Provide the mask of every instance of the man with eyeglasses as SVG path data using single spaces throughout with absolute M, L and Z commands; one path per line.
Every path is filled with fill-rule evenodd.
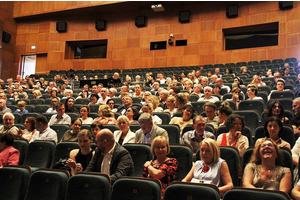
M 138 121 L 141 128 L 135 132 L 135 143 L 138 143 L 151 144 L 154 138 L 158 136 L 162 136 L 166 138 L 169 140 L 168 134 L 166 130 L 154 124 L 153 123 L 152 116 L 148 113 L 144 113 L 139 117 Z
M 129 106 L 132 106 L 132 102 L 133 102 L 131 97 L 129 96 L 125 96 L 124 99 L 124 105 L 119 107 L 117 111 L 118 113 L 119 111 L 122 115 L 126 115 L 126 111 Z
M 47 109 L 46 113 L 57 113 L 56 108 L 55 108 L 58 103 L 59 103 L 59 99 L 57 97 L 53 97 L 52 99 L 51 97 L 51 101 L 52 107 L 48 109 Z
M 142 88 L 141 84 L 137 84 L 136 83 L 134 92 L 132 96 L 133 97 L 137 97 L 142 99 L 143 98 L 143 94 L 144 94 L 142 91 L 143 88 Z
M 108 94 L 108 89 L 106 88 L 102 88 L 101 91 L 101 98 L 98 99 L 97 104 L 104 105 L 105 105 L 110 98 L 107 94 Z
M 99 90 L 97 85 L 93 85 L 92 87 L 92 91 L 88 96 L 89 99 L 91 96 L 91 94 L 95 94 L 96 95 L 100 98 L 101 98 L 101 94 L 99 94 Z
M 112 184 L 123 176 L 134 176 L 134 164 L 131 156 L 129 152 L 120 144 L 116 143 L 112 132 L 108 129 L 102 129 L 96 136 L 96 144 L 97 148 L 95 154 L 84 172 L 93 172 L 104 173 L 110 175 L 111 181 Z M 82 165 L 77 165 L 75 170 L 78 172 L 82 171 Z
M 151 92 L 154 93 L 155 96 L 158 96 L 158 93 L 160 86 L 159 82 L 154 82 L 152 86 Z
M 214 134 L 210 132 L 205 130 L 206 124 L 206 122 L 203 116 L 199 115 L 198 115 L 193 118 L 193 122 L 192 126 L 194 130 L 189 131 L 184 133 L 182 139 L 182 144 L 187 144 L 192 146 L 193 148 L 193 153 L 197 153 L 196 152 L 200 147 L 200 143 L 203 139 L 208 138 L 215 139 L 215 138 Z
M 294 116 L 289 122 L 289 124 L 291 124 L 294 130 L 294 134 L 297 135 L 299 135 L 300 131 L 299 128 L 300 130 L 300 97 L 298 97 L 293 100 L 292 109 L 294 112 Z

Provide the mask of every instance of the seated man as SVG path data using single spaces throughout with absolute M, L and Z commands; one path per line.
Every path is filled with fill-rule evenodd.
M 122 98 L 124 98 L 124 101 L 122 100 L 124 104 L 124 105 L 119 107 L 117 111 L 118 113 L 119 111 L 122 115 L 126 115 L 126 111 L 129 106 L 132 106 L 132 102 L 133 102 L 131 97 L 130 96 L 126 96 Z
M 130 176 L 134 175 L 134 165 L 130 153 L 122 146 L 115 141 L 113 133 L 108 129 L 102 129 L 96 136 L 96 142 L 97 148 L 95 154 L 89 164 L 85 171 L 88 172 L 94 172 L 105 173 L 110 175 L 112 185 L 117 180 L 123 176 Z M 76 171 L 78 172 L 82 171 L 82 167 L 79 163 L 79 166 L 76 166 Z
M 223 79 L 221 78 L 217 78 L 216 80 L 216 84 L 220 85 L 221 87 L 221 89 L 226 88 L 228 92 L 228 94 L 231 90 L 231 88 L 229 86 L 225 85 L 224 86 Z
M 200 143 L 203 139 L 208 138 L 215 139 L 215 138 L 214 134 L 210 132 L 205 130 L 206 124 L 205 118 L 200 115 L 196 115 L 198 116 L 194 117 L 192 127 L 195 129 L 184 133 L 184 134 L 182 138 L 182 143 L 191 145 L 193 148 L 193 153 L 196 153 L 200 146 Z
M 291 124 L 294 130 L 294 134 L 297 135 L 300 133 L 300 97 L 293 99 L 292 109 L 294 112 L 294 116 L 290 121 L 289 119 L 289 124 Z
M 59 102 L 56 106 L 56 108 L 57 114 L 51 116 L 50 120 L 48 124 L 50 126 L 54 124 L 64 124 L 71 125 L 71 119 L 69 115 L 65 114 L 65 108 L 64 104 L 60 103 Z
M 55 108 L 58 103 L 59 103 L 59 99 L 57 97 L 53 97 L 52 99 L 51 97 L 51 101 L 52 107 L 48 109 L 47 109 L 46 113 L 57 113 L 56 108 Z
M 52 129 L 48 126 L 48 121 L 46 117 L 44 116 L 38 116 L 40 117 L 36 117 L 35 122 L 35 126 L 37 131 L 35 132 L 30 141 L 31 142 L 35 141 L 36 140 L 42 140 L 55 141 L 53 142 L 57 143 L 57 133 Z
M 13 114 L 8 112 L 3 115 L 3 125 L 0 126 L 0 134 L 5 133 L 11 133 L 15 135 L 16 137 L 18 133 L 18 129 L 15 125 L 14 127 L 14 120 L 15 118 Z
M 212 88 L 210 86 L 206 86 L 205 88 L 204 86 L 204 96 L 198 99 L 198 101 L 204 101 L 213 102 L 213 103 L 220 100 L 218 99 L 220 98 L 211 95 L 213 94 L 212 92 Z
M 168 134 L 166 130 L 157 126 L 158 125 L 153 124 L 152 117 L 149 113 L 144 113 L 139 117 L 138 121 L 141 128 L 135 132 L 135 143 L 140 143 L 151 144 L 154 138 L 158 136 L 163 136 L 167 138 L 168 141 L 169 139 Z
M 4 99 L 0 99 L 0 110 L 1 114 L 3 114 L 8 113 L 6 112 L 12 113 L 11 109 L 6 106 L 6 100 Z

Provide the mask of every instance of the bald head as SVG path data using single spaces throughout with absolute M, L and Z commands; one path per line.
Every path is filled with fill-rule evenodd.
M 114 143 L 115 141 L 113 134 L 109 129 L 102 129 L 96 136 L 97 142 L 99 138 L 99 140 L 105 140 L 111 143 Z

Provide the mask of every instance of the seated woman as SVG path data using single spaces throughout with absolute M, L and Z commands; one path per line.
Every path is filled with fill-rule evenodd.
M 219 187 L 219 191 L 221 196 L 227 191 L 231 189 L 233 185 L 228 166 L 225 160 L 220 158 L 220 152 L 219 148 L 214 140 L 210 138 L 206 138 L 201 141 L 200 146 L 200 156 L 201 160 L 196 161 L 189 173 L 187 175 L 182 181 L 184 182 L 207 183 L 211 183 Z
M 74 104 L 75 106 L 75 99 L 72 97 L 67 97 L 64 103 L 65 107 L 65 113 L 78 113 L 78 111 L 75 107 Z
M 241 90 L 239 87 L 234 87 L 232 90 L 232 99 L 230 99 L 236 103 L 236 106 L 238 110 L 238 106 L 240 102 L 240 98 Z
M 166 101 L 166 106 L 167 104 L 168 109 L 165 109 L 164 112 L 166 112 L 170 113 L 171 117 L 173 117 L 173 114 L 177 112 L 177 108 L 175 108 L 175 102 L 176 100 L 174 96 L 169 96 Z
M 102 124 L 116 124 L 116 118 L 115 120 L 114 115 L 113 113 L 108 105 L 100 105 L 99 108 L 99 117 L 93 120 L 95 121 L 93 122 L 97 121 L 95 122 L 100 122 Z
M 219 127 L 225 125 L 225 120 L 226 122 L 227 117 L 233 113 L 233 110 L 232 110 L 228 101 L 223 101 L 221 104 L 221 105 L 218 110 L 219 126 Z
M 267 138 L 262 141 L 262 143 L 256 146 L 252 155 L 250 162 L 246 166 L 244 171 L 243 180 L 243 187 L 250 188 L 259 188 L 267 190 L 277 190 L 282 191 L 289 194 L 291 187 L 291 173 L 289 168 L 283 167 L 281 165 L 283 158 L 282 154 L 278 147 L 270 138 Z
M 154 178 L 160 180 L 160 181 L 162 185 L 162 197 L 163 199 L 163 194 L 167 186 L 173 181 L 177 179 L 177 173 L 178 163 L 176 159 L 177 158 L 170 158 L 166 156 L 170 153 L 170 147 L 168 142 L 166 138 L 162 136 L 158 136 L 152 141 L 151 148 L 151 152 L 154 157 L 156 157 L 156 160 L 152 161 L 154 160 L 147 161 L 144 165 L 143 177 L 150 178 Z
M 112 99 L 108 99 L 106 104 L 108 105 L 113 113 L 117 112 L 117 108 L 115 108 L 115 101 Z
M 129 120 L 129 123 L 132 124 L 139 124 L 137 120 L 138 118 L 138 110 L 133 106 L 129 106 L 126 110 L 126 116 Z
M 97 94 L 91 94 L 90 97 L 90 103 L 87 105 L 93 105 L 97 104 L 99 97 Z
M 270 101 L 267 105 L 267 106 L 263 113 L 262 120 L 261 120 L 263 125 L 267 118 L 273 116 L 279 118 L 283 124 L 287 124 L 289 123 L 289 119 L 286 117 L 284 117 L 284 109 L 280 102 L 276 100 L 272 101 Z
M 217 115 L 216 116 L 216 112 L 217 106 L 212 102 L 206 102 L 203 107 L 206 115 L 205 119 L 207 124 L 211 124 L 214 128 L 214 130 L 217 130 L 219 126 L 219 119 Z
M 148 113 L 152 116 L 153 124 L 162 124 L 162 119 L 160 118 L 156 115 L 153 116 L 153 107 L 152 103 L 147 103 L 149 104 L 145 104 L 141 109 L 142 113 Z
M 40 91 L 39 90 L 35 90 L 31 93 L 33 93 L 34 99 L 38 99 L 42 97 L 42 95 Z
M 177 108 L 177 112 L 183 112 L 183 107 L 186 105 L 187 101 L 187 100 L 184 95 L 180 94 L 176 94 L 178 95 L 175 95 L 175 100 L 176 98 L 175 105 Z
M 271 96 L 272 93 L 276 91 L 280 91 L 279 92 L 288 90 L 290 89 L 284 89 L 286 83 L 284 79 L 280 78 L 277 78 L 276 85 L 276 90 L 271 90 L 269 95 L 268 96 L 268 100 L 270 100 Z
M 245 151 L 249 146 L 249 142 L 247 137 L 243 136 L 241 132 L 245 125 L 245 123 L 243 119 L 240 115 L 234 114 L 230 114 L 232 115 L 229 115 L 225 122 L 225 124 L 226 128 L 230 131 L 228 133 L 224 133 L 218 136 L 217 141 L 218 146 L 233 146 L 237 148 L 239 152 L 240 157 L 242 157 L 242 156 Z
M 266 85 L 263 81 L 262 83 L 262 78 L 258 75 L 254 75 L 252 80 L 251 83 L 252 84 L 254 84 L 258 86 L 258 87 L 261 86 L 266 86 Z
M 58 95 L 58 93 L 57 89 L 52 89 L 50 94 L 52 99 L 53 98 L 55 97 L 59 99 L 60 102 L 60 98 L 56 95 Z
M 0 134 L 0 168 L 6 165 L 18 165 L 19 161 L 19 157 L 20 155 L 19 151 L 12 146 L 14 142 L 14 135 L 10 133 L 2 133 L 4 134 Z
M 148 98 L 152 95 L 150 91 L 145 91 L 143 94 L 143 100 L 145 100 L 140 103 L 143 105 L 147 102 Z
M 13 113 L 18 113 L 23 114 L 28 113 L 28 110 L 25 109 L 26 103 L 25 101 L 19 101 L 17 104 L 17 106 L 20 108 L 14 111 L 16 112 Z
M 248 84 L 247 87 L 247 96 L 250 97 L 246 100 L 259 100 L 263 101 L 263 98 L 261 97 L 256 96 L 258 92 L 258 88 L 257 85 L 253 84 Z
M 240 69 L 242 74 L 244 74 L 248 75 L 248 70 L 246 66 L 242 66 Z
M 192 105 L 185 105 L 183 108 L 183 113 L 182 117 L 173 117 L 170 122 L 169 124 L 175 124 L 179 125 L 180 129 L 180 137 L 182 136 L 182 132 L 183 128 L 189 124 L 193 124 L 193 120 L 192 117 L 195 110 L 194 109 Z
M 80 118 L 82 122 L 82 124 L 91 124 L 93 122 L 93 118 L 92 117 L 88 117 L 88 115 L 90 112 L 89 106 L 85 105 L 82 105 L 80 109 L 81 118 Z
M 115 141 L 122 145 L 126 143 L 134 143 L 135 141 L 135 133 L 130 130 L 129 127 L 130 123 L 128 118 L 126 116 L 122 115 L 118 117 L 117 122 L 117 126 L 118 126 L 120 130 L 114 131 L 114 135 Z
M 24 139 L 28 141 L 28 142 L 31 141 L 31 140 L 33 136 L 36 131 L 35 126 L 35 118 L 33 117 L 27 117 L 25 120 L 24 124 L 25 128 L 24 130 L 19 129 L 18 134 L 18 135 L 20 139 Z
M 71 121 L 71 130 L 67 130 L 64 134 L 61 140 L 62 141 L 68 141 L 77 142 L 78 140 L 78 134 L 80 131 L 81 130 L 82 122 L 80 118 L 76 118 Z
M 138 97 L 142 99 L 143 98 L 143 94 L 145 94 L 141 91 L 143 90 L 142 84 L 136 84 L 134 88 L 135 89 L 133 95 L 132 93 L 132 97 Z
M 163 109 L 160 107 L 159 106 L 160 103 L 158 97 L 154 95 L 152 95 L 144 102 L 149 103 L 151 103 L 153 106 L 153 112 L 163 112 Z
M 255 146 L 257 146 L 263 142 L 265 138 L 270 138 L 271 139 L 275 142 L 278 147 L 285 147 L 289 149 L 291 148 L 290 144 L 282 139 L 281 137 L 283 133 L 282 134 L 283 125 L 280 119 L 276 117 L 272 116 L 266 119 L 264 123 L 264 132 L 266 137 L 264 138 L 261 138 L 256 141 Z
M 66 163 L 66 167 L 67 166 L 71 168 L 71 175 L 75 175 L 76 173 L 75 169 L 78 164 L 81 164 L 83 171 L 86 169 L 89 163 L 94 155 L 95 152 L 92 149 L 90 145 L 93 141 L 92 133 L 89 130 L 85 129 L 83 130 L 81 130 L 78 134 L 78 141 L 80 148 L 81 149 L 73 149 L 70 153 L 69 158 Z

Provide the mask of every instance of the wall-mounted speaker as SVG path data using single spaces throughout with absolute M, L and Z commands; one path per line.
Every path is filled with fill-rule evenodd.
M 279 8 L 282 10 L 286 10 L 294 8 L 293 7 L 293 1 L 279 1 Z
M 57 22 L 56 24 L 56 28 L 57 32 L 62 33 L 67 31 L 67 22 Z
M 145 27 L 146 25 L 146 19 L 148 19 L 144 16 L 138 16 L 136 17 L 135 18 L 135 26 L 138 27 Z
M 96 20 L 95 26 L 96 30 L 101 31 L 106 30 L 106 20 L 98 20 L 97 22 Z
M 180 23 L 186 23 L 190 22 L 190 11 L 181 11 L 180 13 L 179 11 L 178 19 Z
M 9 43 L 11 39 L 11 34 L 7 32 L 3 31 L 2 34 L 2 42 Z
M 226 16 L 229 18 L 233 18 L 238 17 L 238 5 L 230 5 L 232 6 L 227 6 L 226 9 Z

